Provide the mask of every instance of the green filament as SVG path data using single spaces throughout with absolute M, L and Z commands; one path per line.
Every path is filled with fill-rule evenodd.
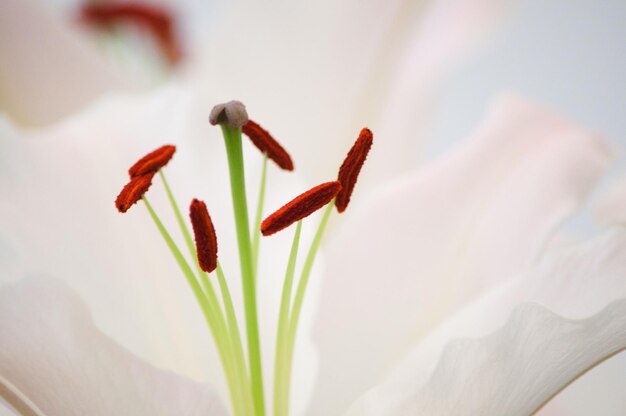
M 264 206 L 266 183 L 267 171 L 268 157 L 265 153 L 262 168 L 261 180 L 260 184 L 255 221 L 255 225 L 253 231 L 253 243 L 252 247 L 253 259 L 253 264 L 255 280 L 255 285 L 258 274 L 258 262 L 260 247 L 260 240 L 261 232 L 260 230 Z
M 334 207 L 334 199 L 326 207 L 304 263 L 297 289 L 294 296 L 285 343 L 285 349 L 283 357 L 284 361 L 284 380 L 281 381 L 286 390 L 282 399 L 287 402 L 281 406 L 288 411 L 291 380 L 293 361 L 293 356 L 298 325 L 304 298 L 315 258 L 318 250 L 329 219 Z
M 218 349 L 231 395 L 232 404 L 235 414 L 240 415 L 245 415 L 242 411 L 239 391 L 236 380 L 236 376 L 233 370 L 233 362 L 228 352 L 230 345 L 228 336 L 224 331 L 223 325 L 220 325 L 217 320 L 217 313 L 213 304 L 208 300 L 191 268 L 178 247 L 168 232 L 145 196 L 142 198 L 156 226 L 163 238 L 186 278 L 203 313 Z
M 274 382 L 274 412 L 275 416 L 284 416 L 288 415 L 289 399 L 288 401 L 289 387 L 284 383 L 288 381 L 285 373 L 286 367 L 285 356 L 288 338 L 289 310 L 292 289 L 302 225 L 302 221 L 298 221 L 290 253 L 282 291 L 277 333 Z
M 228 322 L 228 327 L 226 327 L 222 310 L 215 292 L 206 272 L 201 269 L 197 260 L 197 256 L 196 249 L 194 244 L 188 227 L 182 216 L 181 212 L 163 172 L 162 168 L 159 173 L 182 234 L 183 234 L 187 247 L 192 258 L 196 259 L 195 263 L 197 272 L 200 277 L 208 299 L 216 315 L 215 320 L 222 334 L 229 334 L 231 348 L 225 348 L 230 355 L 230 360 L 236 371 L 236 386 L 239 391 L 236 400 L 241 401 L 241 405 L 245 408 L 245 414 L 249 414 L 252 408 L 251 395 L 249 388 L 248 376 L 245 369 L 245 362 L 238 325 L 236 319 L 229 290 L 224 275 L 220 266 L 218 266 L 217 273 L 224 305 Z M 216 344 L 224 341 L 222 340 L 215 340 Z
M 216 271 L 224 305 L 233 348 L 233 352 L 237 364 L 236 368 L 239 381 L 244 392 L 243 395 L 245 402 L 246 414 L 252 414 L 254 409 L 253 404 L 252 393 L 249 378 L 246 369 L 246 363 L 244 354 L 237 320 L 229 288 L 221 266 L 219 262 Z

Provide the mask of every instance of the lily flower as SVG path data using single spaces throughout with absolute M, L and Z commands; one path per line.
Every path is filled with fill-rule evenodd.
M 41 105 L 37 91 L 8 101 L 11 118 L 48 123 L 60 119 L 48 129 L 24 133 L 5 118 L 0 121 L 2 189 L 0 249 L 1 279 L 14 280 L 41 274 L 47 278 L 13 282 L 0 294 L 0 395 L 24 414 L 226 414 L 227 389 L 216 354 L 189 289 L 173 277 L 179 273 L 149 220 L 130 211 L 131 225 L 112 212 L 110 199 L 125 181 L 123 173 L 132 157 L 167 141 L 179 146 L 170 180 L 180 199 L 201 198 L 211 205 L 211 216 L 220 231 L 220 260 L 228 270 L 237 270 L 232 251 L 236 230 L 224 213 L 228 211 L 225 160 L 216 157 L 222 150 L 216 140 L 206 140 L 205 112 L 215 95 L 239 94 L 279 136 L 304 143 L 294 159 L 310 180 L 335 168 L 355 125 L 375 116 L 376 131 L 387 143 L 372 154 L 362 182 L 385 185 L 369 201 L 358 191 L 350 206 L 351 215 L 323 251 L 324 256 L 313 271 L 309 296 L 321 292 L 319 309 L 308 295 L 295 353 L 292 413 L 329 414 L 395 414 L 419 411 L 429 414 L 530 414 L 586 370 L 623 348 L 620 306 L 600 309 L 623 296 L 620 230 L 560 254 L 551 248 L 551 237 L 560 224 L 577 209 L 608 161 L 602 141 L 542 108 L 513 98 L 496 104 L 483 129 L 453 153 L 418 171 L 413 171 L 417 132 L 414 114 L 439 73 L 480 27 L 460 18 L 474 5 L 491 12 L 488 1 L 466 2 L 464 8 L 446 1 L 434 3 L 417 29 L 407 22 L 407 54 L 381 46 L 381 54 L 352 47 L 387 34 L 392 17 L 382 18 L 378 10 L 363 9 L 356 29 L 338 51 L 316 48 L 321 30 L 297 32 L 289 22 L 298 21 L 303 10 L 281 5 L 281 14 L 246 3 L 227 10 L 250 29 L 243 33 L 228 25 L 229 18 L 212 28 L 207 63 L 191 69 L 182 89 L 175 84 L 143 95 L 108 96 L 69 118 L 63 118 L 111 87 L 91 89 L 67 105 Z M 268 171 L 267 207 L 284 204 L 285 192 L 302 189 L 306 181 Z M 289 240 L 277 234 L 262 245 L 269 261 L 259 263 L 262 276 L 280 276 L 273 258 L 289 251 Z M 259 282 L 259 310 L 272 319 L 279 313 L 278 278 Z M 292 76 L 310 71 L 278 72 L 280 57 L 293 56 L 290 41 L 296 33 L 300 61 L 293 68 L 321 68 L 305 85 Z M 260 54 L 233 54 L 233 50 L 249 50 L 250 39 L 276 48 L 258 48 L 277 62 L 265 68 L 248 64 Z M 513 319 L 485 342 L 451 342 L 458 337 L 482 337 L 503 325 L 513 309 Z M 322 2 L 316 20 L 345 33 L 345 20 L 326 21 Z M 264 363 L 272 363 L 273 338 L 263 337 Z M 252 176 L 263 170 L 259 159 L 246 155 Z M 276 333 L 275 321 L 260 323 L 261 334 Z M 356 108 L 352 117 L 337 117 L 337 108 Z M 154 195 L 155 206 L 169 203 L 163 191 Z M 389 93 L 362 90 L 361 86 L 376 84 Z M 477 12 L 472 23 L 484 23 L 486 13 Z M 285 92 L 280 98 L 268 97 L 267 89 Z M 373 65 L 382 54 L 390 67 Z M 313 232 L 303 225 L 303 245 Z M 353 64 L 347 67 L 335 58 L 337 53 Z M 11 63 L 9 76 L 21 70 L 12 59 Z M 459 22 L 446 21 L 452 7 Z M 238 65 L 224 65 L 223 56 L 231 57 Z M 335 42 L 336 30 L 322 32 Z M 232 293 L 242 292 L 233 278 Z M 31 90 L 15 88 L 13 97 Z M 324 121 L 301 120 L 302 114 Z M 212 386 L 188 380 L 211 380 Z M 388 8 L 400 16 L 405 8 Z M 506 395 L 493 386 L 507 386 Z M 251 71 L 246 77 L 232 70 Z M 599 325 L 606 333 L 592 332 Z
M 327 414 L 414 414 L 532 414 L 579 375 L 626 347 L 624 309 L 625 236 L 619 228 L 568 250 L 557 250 L 548 243 L 559 225 L 576 211 L 608 163 L 609 154 L 602 140 L 541 107 L 510 96 L 497 102 L 478 131 L 450 155 L 393 182 L 371 198 L 350 204 L 353 213 L 325 250 L 325 267 L 310 278 L 313 285 L 323 282 L 312 336 L 319 351 L 320 370 L 317 378 L 309 337 L 299 338 L 294 367 L 294 413 Z M 187 288 L 171 277 L 177 274 L 150 224 L 134 215 L 131 229 L 110 213 L 110 196 L 118 191 L 108 178 L 130 147 L 139 148 L 168 132 L 173 137 L 183 137 L 186 124 L 177 117 L 151 129 L 138 120 L 160 120 L 187 112 L 189 96 L 171 89 L 134 103 L 108 102 L 36 137 L 14 139 L 19 133 L 4 122 L 3 147 L 9 150 L 13 163 L 3 163 L 3 193 L 15 196 L 3 205 L 3 247 L 7 247 L 2 274 L 10 279 L 37 273 L 61 277 L 75 289 L 47 279 L 17 281 L 2 291 L 0 323 L 3 335 L 0 362 L 4 400 L 26 414 L 107 414 L 132 409 L 134 414 L 226 414 L 225 389 L 219 368 L 208 364 L 210 345 Z M 226 171 L 225 162 L 211 156 L 211 163 L 198 162 L 198 154 L 218 154 L 216 142 L 188 135 L 174 159 L 181 172 L 171 177 L 176 192 L 191 197 L 191 178 L 208 178 L 208 195 L 226 254 L 234 244 L 220 207 L 227 188 L 218 170 Z M 283 179 L 289 189 L 290 176 L 280 175 L 269 179 L 268 206 L 284 200 Z M 276 283 L 268 279 L 259 283 L 259 291 L 275 294 L 258 309 L 276 317 Z M 287 242 L 279 235 L 267 241 L 266 253 L 287 253 Z M 204 379 L 209 373 L 214 388 L 156 368 L 152 364 Z M 309 334 L 312 308 L 307 308 L 300 333 Z M 261 263 L 270 276 L 277 276 L 275 266 Z M 166 195 L 154 195 L 155 203 L 167 204 Z M 90 139 L 88 133 L 110 137 L 109 141 Z M 312 383 L 316 383 L 311 401 L 305 400 Z M 101 249 L 78 251 L 76 244 Z M 261 333 L 273 333 L 271 326 L 261 326 Z M 475 341 L 453 341 L 462 337 L 473 337 Z M 153 273 L 141 271 L 147 265 Z

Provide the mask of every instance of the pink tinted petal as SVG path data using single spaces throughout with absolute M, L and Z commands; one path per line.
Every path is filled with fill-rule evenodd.
M 398 174 L 405 173 L 417 165 L 423 158 L 431 136 L 432 123 L 439 84 L 444 80 L 449 71 L 459 64 L 489 35 L 516 1 L 480 0 L 439 0 L 429 2 L 423 9 L 420 18 L 404 33 L 405 39 L 395 39 L 400 46 L 401 51 L 389 69 L 388 82 L 380 97 L 369 97 L 362 106 L 370 110 L 362 117 L 376 133 L 378 137 L 385 140 L 385 145 L 378 146 L 372 154 L 366 170 L 376 173 L 365 178 L 372 183 L 380 184 Z M 371 88 L 376 91 L 376 85 Z
M 353 205 L 353 215 L 346 217 L 345 227 L 329 249 L 330 256 L 321 295 L 315 335 L 320 349 L 321 370 L 317 393 L 313 401 L 316 414 L 332 413 L 345 407 L 354 396 L 370 387 L 416 341 L 453 311 L 505 277 L 518 273 L 534 262 L 548 240 L 551 232 L 577 208 L 606 165 L 608 154 L 603 141 L 542 107 L 509 95 L 497 101 L 476 133 L 447 156 L 391 184 L 370 201 Z

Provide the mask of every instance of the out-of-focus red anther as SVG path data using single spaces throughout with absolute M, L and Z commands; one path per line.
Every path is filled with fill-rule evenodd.
M 141 199 L 143 195 L 147 192 L 151 185 L 155 172 L 151 172 L 141 176 L 133 177 L 124 187 L 116 199 L 115 204 L 119 212 L 124 213 L 133 205 Z
M 202 270 L 209 273 L 217 268 L 217 240 L 215 230 L 212 221 L 210 217 L 205 203 L 197 199 L 193 199 L 190 205 L 189 213 L 194 233 L 198 261 Z
M 261 225 L 261 231 L 264 236 L 268 236 L 273 234 L 308 216 L 330 202 L 341 190 L 341 185 L 338 181 L 334 181 L 321 184 L 305 192 L 294 199 L 266 218 Z
M 177 64 L 182 57 L 182 48 L 176 34 L 174 19 L 170 12 L 165 9 L 155 5 L 151 5 L 135 2 L 89 2 L 82 5 L 80 11 L 80 17 L 84 21 L 95 26 L 106 27 L 125 22 L 144 28 L 155 37 L 161 51 L 171 65 Z
M 359 174 L 373 143 L 373 133 L 367 128 L 363 128 L 360 133 L 358 138 L 350 150 L 340 168 L 337 180 L 341 183 L 342 187 L 336 198 L 335 203 L 338 212 L 343 212 L 347 208 Z
M 176 147 L 172 145 L 165 145 L 161 147 L 143 157 L 132 166 L 129 170 L 129 174 L 131 178 L 144 175 L 150 173 L 154 173 L 166 165 L 171 159 L 176 151 Z
M 249 137 L 254 145 L 263 153 L 264 153 L 280 167 L 285 170 L 292 171 L 294 170 L 294 164 L 289 154 L 271 135 L 268 131 L 252 120 L 249 120 L 242 128 L 242 132 Z

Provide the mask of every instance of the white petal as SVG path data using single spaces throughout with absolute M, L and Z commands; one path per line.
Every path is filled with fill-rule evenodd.
M 600 414 L 604 416 L 623 416 L 626 412 L 626 400 L 623 394 L 623 388 L 626 383 L 626 353 L 621 353 L 609 359 L 587 373 L 560 393 L 538 412 L 536 416 L 586 416 L 592 414 Z
M 451 415 L 476 414 L 477 406 L 486 406 L 487 414 L 526 415 L 569 383 L 574 376 L 626 346 L 626 231 L 619 229 L 607 233 L 579 246 L 548 256 L 537 269 L 506 282 L 459 312 L 415 348 L 410 353 L 384 383 L 371 390 L 351 408 L 351 414 L 394 415 L 401 410 L 415 406 L 433 406 L 427 414 L 445 414 L 446 403 L 435 404 L 436 399 L 445 402 L 440 395 L 450 394 L 450 403 L 459 405 Z M 479 342 L 453 340 L 483 337 L 502 326 L 512 313 L 509 323 L 503 329 Z M 449 386 L 457 391 L 446 391 L 440 383 L 442 372 L 447 374 Z M 484 356 L 470 353 L 488 347 Z M 458 349 L 467 356 L 462 359 L 453 352 Z M 484 368 L 487 359 L 494 367 Z M 532 302 L 515 310 L 517 304 Z M 471 377 L 473 370 L 482 372 Z M 553 311 L 548 314 L 543 307 Z
M 316 327 L 322 365 L 315 406 L 326 406 L 316 414 L 331 414 L 349 403 L 350 398 L 371 386 L 411 345 L 450 313 L 485 289 L 533 263 L 546 242 L 550 232 L 576 209 L 607 163 L 608 153 L 602 141 L 543 108 L 509 96 L 497 102 L 476 134 L 452 153 L 419 171 L 393 184 L 370 201 L 349 207 L 345 228 L 329 250 L 330 257 Z
M 171 373 L 157 369 L 135 357 L 103 334 L 94 325 L 87 308 L 73 292 L 58 282 L 42 279 L 32 279 L 0 290 L 0 375 L 44 414 L 53 415 L 108 415 L 121 414 L 144 415 L 227 415 L 214 391 L 208 386 L 190 381 Z
M 435 372 L 427 385 L 410 399 L 409 403 L 393 411 L 393 415 L 413 415 L 418 414 L 459 416 L 464 415 L 498 415 L 523 416 L 530 415 L 573 380 L 595 365 L 626 348 L 626 300 L 622 300 L 608 306 L 605 310 L 585 320 L 568 320 L 535 304 L 525 304 L 516 309 L 504 328 L 485 338 L 474 340 L 459 340 L 448 345 Z
M 0 4 L 0 68 L 0 109 L 20 123 L 38 125 L 50 123 L 71 113 L 106 91 L 124 86 L 122 81 L 76 34 L 61 25 L 41 2 L 33 0 L 3 0 Z

